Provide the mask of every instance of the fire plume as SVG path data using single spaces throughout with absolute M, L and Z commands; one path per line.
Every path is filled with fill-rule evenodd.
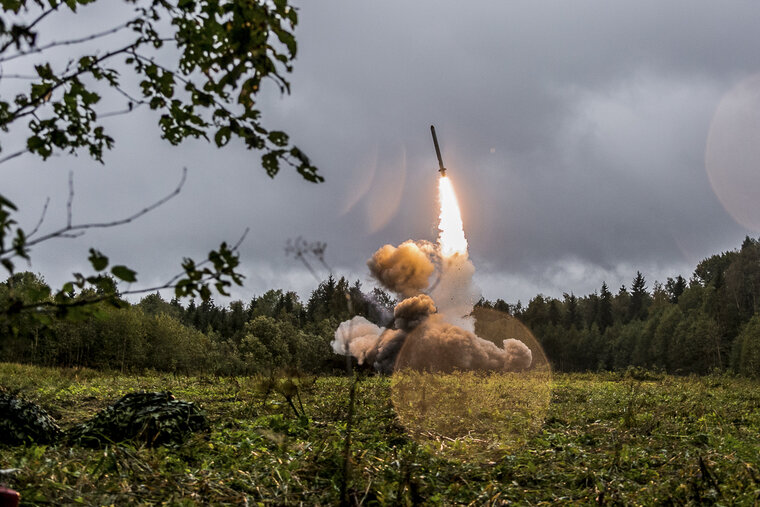
M 446 175 L 439 178 L 439 200 L 440 204 L 439 231 L 439 237 L 438 241 L 440 246 L 443 257 L 450 257 L 456 254 L 466 255 L 468 246 L 464 233 L 460 209 L 457 200 L 451 181 Z

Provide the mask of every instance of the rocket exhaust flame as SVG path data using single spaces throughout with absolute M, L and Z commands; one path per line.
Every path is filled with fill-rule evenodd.
M 439 229 L 439 236 L 438 240 L 441 251 L 444 258 L 453 256 L 454 254 L 467 255 L 468 244 L 464 234 L 463 225 L 461 214 L 453 186 L 450 180 L 446 175 L 439 178 L 439 200 L 440 204 Z
M 443 257 L 448 258 L 457 254 L 466 255 L 468 245 L 465 239 L 461 214 L 452 183 L 447 176 L 434 126 L 430 126 L 441 175 L 439 182 L 439 202 L 440 206 L 439 225 L 439 246 Z

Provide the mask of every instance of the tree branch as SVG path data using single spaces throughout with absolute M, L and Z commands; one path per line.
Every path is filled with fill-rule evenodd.
M 64 234 L 88 229 L 101 228 L 108 228 L 126 224 L 132 222 L 162 205 L 179 194 L 186 181 L 187 173 L 187 168 L 183 167 L 181 180 L 174 191 L 150 205 L 135 213 L 125 218 L 109 222 L 100 222 L 72 225 L 71 220 L 71 205 L 73 197 L 73 177 L 69 181 L 70 187 L 69 199 L 67 203 L 67 226 L 27 242 L 26 245 L 30 247 L 56 237 L 60 237 Z
M 0 57 L 0 63 L 10 61 L 15 59 L 33 54 L 39 53 L 48 49 L 55 47 L 78 44 L 86 42 L 110 35 L 119 31 L 127 27 L 129 23 L 124 23 L 122 24 L 107 30 L 79 38 L 75 39 L 51 42 L 43 46 L 35 47 L 28 51 L 24 51 L 5 57 Z
M 56 4 L 46 11 L 43 11 L 32 23 L 25 27 L 27 32 L 29 32 L 36 25 L 52 12 L 56 10 L 60 4 Z M 0 48 L 0 54 L 4 53 L 11 45 L 18 42 L 18 38 L 13 38 L 13 37 Z
M 187 168 L 183 166 L 182 176 L 178 185 L 173 191 L 152 204 L 125 218 L 109 222 L 98 222 L 79 224 L 73 224 L 73 200 L 74 196 L 73 173 L 69 174 L 69 192 L 67 202 L 67 219 L 66 226 L 36 238 L 33 237 L 38 231 L 47 210 L 48 202 L 44 206 L 42 218 L 31 234 L 27 235 L 23 248 L 27 249 L 54 238 L 76 238 L 81 236 L 89 229 L 114 227 L 132 222 L 162 205 L 179 194 L 186 181 L 187 173 Z M 19 255 L 14 248 L 1 248 L 0 253 L 0 259 L 9 259 Z
M 15 158 L 28 152 L 28 149 L 24 149 L 6 156 L 0 159 L 0 164 L 2 164 Z
M 43 222 L 45 218 L 46 214 L 50 201 L 50 197 L 47 197 L 39 220 L 35 227 L 34 228 L 28 236 L 31 236 L 35 234 L 39 229 Z
M 110 294 L 103 294 L 88 298 L 82 298 L 68 302 L 43 301 L 21 305 L 15 310 L 20 311 L 43 307 L 61 309 L 73 308 L 91 305 L 110 300 L 115 297 L 127 295 L 135 295 L 155 292 L 159 290 L 175 288 L 177 282 L 186 272 L 182 272 L 175 275 L 164 284 L 152 287 L 130 290 L 118 293 Z M 233 252 L 237 252 L 249 232 L 250 228 L 246 228 L 242 235 L 229 251 Z M 212 275 L 207 275 L 198 282 L 205 283 L 215 279 L 216 277 Z M 195 266 L 200 267 L 210 263 L 211 259 L 206 259 Z
M 3 79 L 9 79 L 30 80 L 34 80 L 39 79 L 39 76 L 35 75 L 12 74 L 4 74 L 0 72 L 0 80 Z
M 48 97 L 59 88 L 63 86 L 76 77 L 87 72 L 92 70 L 98 64 L 112 57 L 132 50 L 145 42 L 142 38 L 138 40 L 126 46 L 116 50 L 111 51 L 93 60 L 89 65 L 61 78 L 50 88 L 45 96 L 36 97 L 28 103 L 21 106 L 8 114 L 8 120 L 4 122 L 5 127 L 20 118 L 34 113 L 41 103 L 45 103 Z
M 141 289 L 136 289 L 127 291 L 120 293 L 123 295 L 131 295 L 149 292 L 154 292 L 158 290 L 167 289 L 176 287 L 175 282 L 186 273 L 182 272 L 175 275 L 164 284 L 159 286 Z M 230 250 L 232 252 L 237 252 L 240 246 L 248 235 L 250 228 L 247 227 L 239 239 Z M 200 267 L 211 263 L 210 259 L 205 259 L 197 264 L 196 267 Z M 212 276 L 207 276 L 200 281 L 205 282 L 215 278 Z

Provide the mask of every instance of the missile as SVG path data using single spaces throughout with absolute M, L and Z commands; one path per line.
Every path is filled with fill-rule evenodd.
M 435 149 L 439 164 L 439 171 L 442 177 L 446 177 L 446 169 L 444 166 L 436 134 L 435 129 L 433 125 L 431 125 L 431 131 L 433 139 Z

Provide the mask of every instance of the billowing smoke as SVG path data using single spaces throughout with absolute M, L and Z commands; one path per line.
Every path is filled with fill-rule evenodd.
M 474 323 L 470 315 L 479 295 L 472 283 L 474 268 L 466 253 L 458 253 L 443 257 L 436 246 L 429 243 L 409 240 L 397 247 L 386 245 L 379 249 L 367 263 L 373 277 L 387 289 L 397 294 L 401 300 L 394 309 L 393 329 L 380 328 L 359 315 L 339 325 L 332 346 L 335 353 L 354 356 L 360 364 L 371 364 L 378 372 L 391 373 L 398 368 L 411 368 L 421 371 L 450 372 L 456 370 L 519 371 L 529 368 L 532 361 L 531 350 L 517 339 L 505 339 L 501 347 L 474 334 Z
M 409 240 L 397 247 L 387 244 L 378 250 L 367 263 L 373 277 L 389 290 L 405 298 L 416 295 L 428 287 L 429 279 L 435 268 L 431 258 L 435 251 L 434 245 L 424 242 L 416 242 Z
M 359 364 L 363 364 L 370 354 L 375 355 L 378 342 L 380 336 L 385 329 L 379 327 L 361 316 L 357 316 L 352 319 L 341 323 L 335 333 L 335 337 L 331 344 L 335 353 L 345 355 L 350 355 L 356 358 Z
M 432 314 L 436 313 L 437 310 L 433 301 L 430 297 L 424 294 L 420 294 L 406 299 L 397 304 L 394 310 L 394 324 L 397 329 L 408 332 L 419 326 L 428 317 Z
M 446 321 L 474 333 L 474 322 L 470 315 L 480 296 L 479 290 L 475 287 L 472 280 L 475 270 L 474 266 L 465 254 L 456 254 L 442 259 L 440 275 L 436 284 L 430 289 L 430 295 L 437 305 L 439 311 Z
M 433 315 L 410 333 L 397 359 L 396 368 L 408 368 L 423 371 L 451 372 L 455 370 L 504 371 L 520 371 L 528 368 L 532 361 L 531 350 L 519 340 L 511 339 L 504 340 L 502 348 L 487 340 L 482 339 L 471 332 L 445 322 L 440 315 Z

